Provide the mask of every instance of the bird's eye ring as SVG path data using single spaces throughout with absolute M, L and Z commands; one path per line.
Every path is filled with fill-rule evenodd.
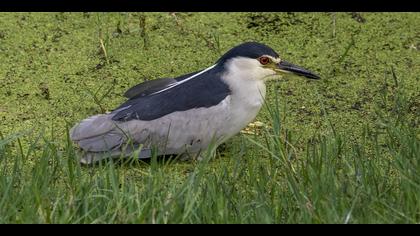
M 263 56 L 259 58 L 258 57 L 259 62 L 263 65 L 267 65 L 270 61 L 270 58 L 266 57 L 267 56 Z

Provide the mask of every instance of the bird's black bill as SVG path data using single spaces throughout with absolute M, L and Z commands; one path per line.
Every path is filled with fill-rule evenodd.
M 290 72 L 300 76 L 303 76 L 310 79 L 321 79 L 320 77 L 312 72 L 307 70 L 303 68 L 293 64 L 286 61 L 282 61 L 276 65 L 278 65 L 278 66 L 281 70 Z

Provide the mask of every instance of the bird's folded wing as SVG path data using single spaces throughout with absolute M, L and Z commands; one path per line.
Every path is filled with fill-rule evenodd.
M 160 91 L 164 89 L 169 87 L 174 84 L 188 78 L 193 75 L 199 72 L 201 71 L 197 72 L 195 72 L 184 75 L 174 78 L 162 78 L 146 81 L 136 85 L 127 90 L 124 94 L 124 96 L 130 99 L 134 99 L 139 97 L 143 97 Z
M 134 86 L 128 90 L 124 93 L 124 96 L 131 99 L 134 98 L 145 96 L 149 95 L 162 89 L 166 88 L 172 84 L 176 83 L 178 81 L 172 78 L 159 78 L 161 79 L 157 79 L 144 82 Z
M 195 108 L 215 106 L 225 99 L 231 93 L 229 86 L 224 82 L 222 80 L 218 74 L 209 71 L 198 78 L 186 82 L 179 86 L 170 86 L 160 92 L 151 92 L 151 89 L 146 90 L 149 95 L 143 96 L 139 95 L 130 99 L 121 105 L 111 113 L 113 115 L 112 120 L 117 121 L 128 121 L 133 119 L 140 120 L 153 120 L 174 112 L 180 111 L 184 111 Z

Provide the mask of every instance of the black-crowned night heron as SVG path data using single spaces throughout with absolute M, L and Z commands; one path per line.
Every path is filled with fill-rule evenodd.
M 70 132 L 71 138 L 84 152 L 81 162 L 87 164 L 109 157 L 118 157 L 135 156 L 139 158 L 150 158 L 153 150 L 157 150 L 157 155 L 188 155 L 192 157 L 207 149 L 211 143 L 215 147 L 239 132 L 256 117 L 264 102 L 266 91 L 265 81 L 274 76 L 288 73 L 292 73 L 312 79 L 320 79 L 317 75 L 305 69 L 282 60 L 274 50 L 264 44 L 253 42 L 247 42 L 234 47 L 221 57 L 214 65 L 202 70 L 177 77 L 152 80 L 139 84 L 128 90 L 125 94 L 129 99 L 110 113 L 97 115 L 88 118 L 75 125 Z

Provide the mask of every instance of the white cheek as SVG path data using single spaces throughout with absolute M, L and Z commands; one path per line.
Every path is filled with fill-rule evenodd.
M 227 73 L 236 78 L 245 81 L 249 80 L 264 81 L 266 76 L 271 76 L 276 74 L 275 71 L 267 68 L 263 68 L 261 64 L 258 61 L 254 59 L 242 58 L 236 58 L 232 60 L 228 63 L 228 65 L 229 69 Z
M 262 76 L 263 74 L 263 78 L 260 79 L 266 79 L 266 77 L 276 75 L 276 72 L 274 70 L 265 68 L 261 68 L 261 71 L 259 72 Z

